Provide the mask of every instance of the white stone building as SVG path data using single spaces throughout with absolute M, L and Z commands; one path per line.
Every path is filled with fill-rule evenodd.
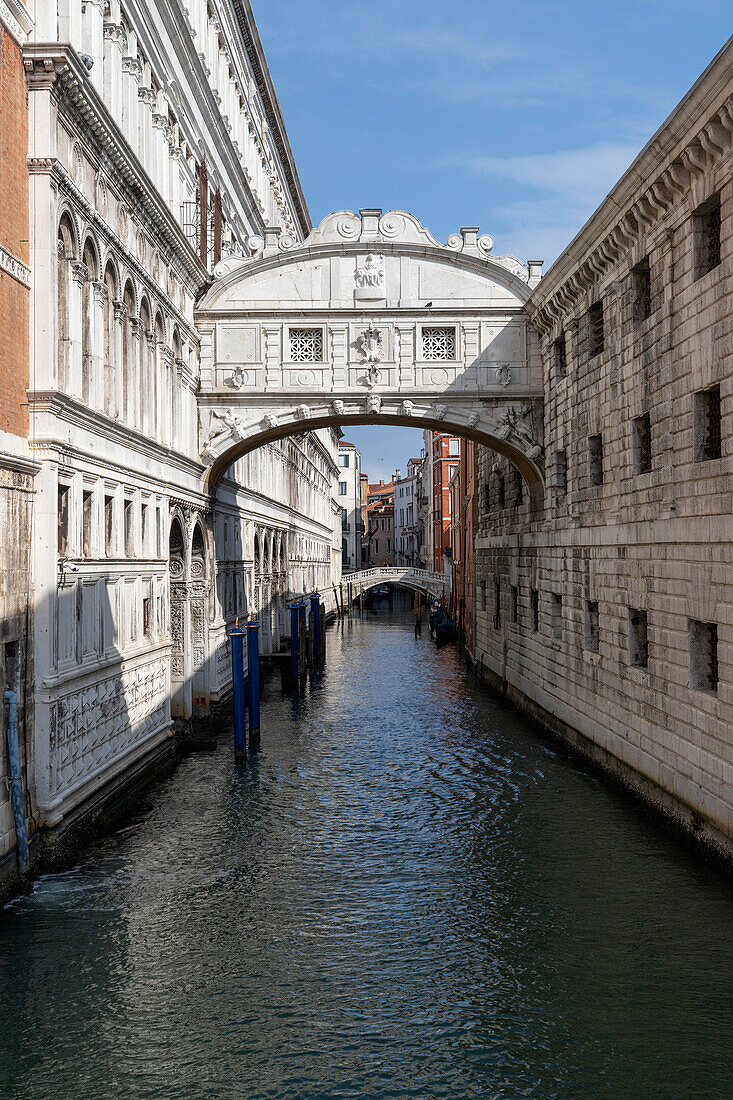
M 337 500 L 341 510 L 342 566 L 344 572 L 353 571 L 361 567 L 361 556 L 363 525 L 361 513 L 361 453 L 351 442 L 341 440 L 339 444 Z
M 407 464 L 407 473 L 404 478 L 398 477 L 395 481 L 395 519 L 394 523 L 395 553 L 395 566 L 418 566 L 418 498 L 417 489 L 418 471 L 423 460 L 411 457 Z
M 33 812 L 41 825 L 54 825 L 135 764 L 150 762 L 167 746 L 175 719 L 206 711 L 226 693 L 231 677 L 226 633 L 236 616 L 259 615 L 263 651 L 276 647 L 285 628 L 287 594 L 329 587 L 340 575 L 340 544 L 334 502 L 338 433 L 329 427 L 274 444 L 239 459 L 211 494 L 204 490 L 198 438 L 199 335 L 193 309 L 220 259 L 240 253 L 273 225 L 295 242 L 309 233 L 309 218 L 248 0 L 124 3 L 113 0 L 51 0 L 38 6 L 32 41 L 24 50 L 29 94 L 32 300 L 30 434 L 38 463 L 33 570 L 35 581 L 35 773 L 31 776 Z

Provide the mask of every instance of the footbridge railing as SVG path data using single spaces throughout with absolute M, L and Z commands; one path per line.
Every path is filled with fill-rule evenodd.
M 435 597 L 448 596 L 451 589 L 451 576 L 446 574 L 413 567 L 376 567 L 342 575 L 342 584 L 351 584 L 352 597 L 382 584 L 394 584 L 421 591 Z

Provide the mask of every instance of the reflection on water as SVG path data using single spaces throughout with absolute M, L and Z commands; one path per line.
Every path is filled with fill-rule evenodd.
M 135 1098 L 543 1098 L 726 1098 L 731 1096 L 733 907 L 729 882 L 679 849 L 626 800 L 542 741 L 522 719 L 474 687 L 450 646 L 437 652 L 427 633 L 415 640 L 411 613 L 382 608 L 330 630 L 327 672 L 299 704 L 282 696 L 274 681 L 263 693 L 262 751 L 247 767 L 235 767 L 228 733 L 216 753 L 191 756 L 140 805 L 136 819 L 88 852 L 72 872 L 45 877 L 0 917 L 0 1096 L 21 1100 Z

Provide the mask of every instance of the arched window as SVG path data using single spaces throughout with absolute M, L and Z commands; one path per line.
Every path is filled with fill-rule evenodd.
M 139 419 L 141 428 L 149 435 L 155 419 L 152 408 L 151 377 L 152 372 L 150 364 L 151 356 L 150 343 L 152 339 L 151 328 L 151 316 L 147 301 L 143 300 L 140 309 L 139 366 Z
M 125 422 L 129 424 L 137 422 L 135 397 L 136 391 L 136 384 L 135 337 L 134 333 L 135 321 L 135 298 L 132 284 L 128 281 L 125 287 L 123 302 L 125 309 L 125 316 L 123 324 L 122 373 L 122 388 L 123 418 Z
M 82 398 L 85 403 L 91 404 L 93 395 L 94 363 L 94 304 L 93 283 L 98 279 L 98 270 L 95 250 L 91 241 L 87 240 L 84 247 L 83 256 L 83 263 L 86 269 L 82 290 Z
M 112 417 L 116 412 L 116 373 L 118 366 L 116 359 L 117 355 L 114 302 L 117 298 L 117 287 L 114 267 L 108 262 L 104 275 L 104 282 L 106 293 L 104 298 L 103 313 L 104 337 L 103 381 L 104 411 Z
M 171 388 L 165 384 L 165 377 L 168 367 L 163 355 L 165 344 L 165 331 L 162 316 L 158 313 L 155 319 L 155 335 L 153 348 L 151 386 L 152 390 L 152 404 L 154 411 L 154 437 L 163 442 L 167 442 L 167 411 L 163 407 Z
M 68 217 L 64 216 L 60 221 L 58 233 L 57 272 L 57 326 L 58 388 L 66 392 L 70 390 L 71 361 L 70 300 L 70 262 L 74 256 L 74 234 Z

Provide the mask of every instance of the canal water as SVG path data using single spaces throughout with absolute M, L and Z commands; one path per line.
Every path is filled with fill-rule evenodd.
M 147 794 L 126 826 L 88 849 L 73 871 L 46 876 L 0 915 L 0 1096 L 20 1100 L 258 1098 L 452 1098 L 624 1098 L 730 1098 L 733 1094 L 733 899 L 729 881 L 680 848 L 626 799 L 540 737 L 523 719 L 474 685 L 451 646 L 437 651 L 427 632 L 415 640 L 410 613 L 383 606 L 328 630 L 328 669 L 298 703 L 282 695 L 274 679 L 264 690 L 262 750 L 247 766 L 234 767 L 230 734 L 224 731 L 217 752 L 188 756 L 173 775 Z

